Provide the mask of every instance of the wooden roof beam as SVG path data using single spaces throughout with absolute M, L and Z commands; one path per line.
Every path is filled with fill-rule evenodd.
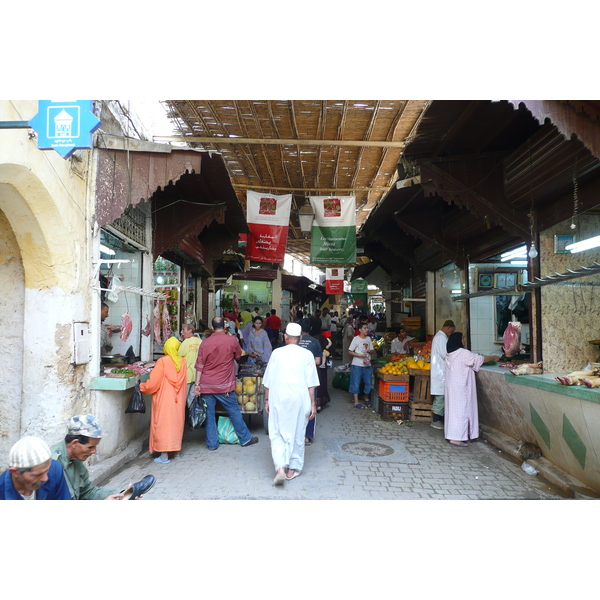
M 406 142 L 402 141 L 348 140 L 299 139 L 263 138 L 224 137 L 216 136 L 153 136 L 153 140 L 159 142 L 184 142 L 208 144 L 233 145 L 241 144 L 254 145 L 289 145 L 312 146 L 334 146 L 389 148 L 404 149 Z
M 439 155 L 447 146 L 461 129 L 465 123 L 472 115 L 480 104 L 480 101 L 471 101 L 458 119 L 453 124 L 438 144 L 433 153 L 434 156 Z
M 462 196 L 466 196 L 470 204 L 481 215 L 489 215 L 490 220 L 501 225 L 507 231 L 528 239 L 530 238 L 527 215 L 515 210 L 511 205 L 503 202 L 491 202 L 469 187 L 463 182 L 458 180 L 434 164 L 430 163 L 427 168 L 433 175 L 436 180 L 431 183 L 422 183 L 423 187 L 433 190 L 448 202 L 454 201 Z M 423 165 L 421 174 L 423 180 L 423 169 Z
M 399 225 L 403 230 L 426 243 L 430 243 L 440 248 L 445 255 L 456 264 L 460 266 L 464 261 L 461 254 L 458 250 L 458 244 L 455 244 L 456 250 L 452 248 L 448 241 L 444 239 L 444 233 L 439 221 L 434 221 L 427 219 L 422 215 L 416 215 L 412 216 L 406 215 L 398 215 L 396 212 L 394 215 Z M 428 231 L 424 230 L 427 226 Z

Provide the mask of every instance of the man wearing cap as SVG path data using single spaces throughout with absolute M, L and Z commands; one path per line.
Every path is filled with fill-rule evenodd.
M 93 485 L 89 478 L 89 473 L 83 461 L 96 452 L 96 447 L 105 433 L 99 426 L 95 417 L 91 415 L 77 415 L 70 420 L 64 440 L 52 446 L 51 450 L 53 459 L 59 462 L 63 467 L 71 498 L 75 500 L 120 500 L 123 495 L 119 490 L 111 490 Z
M 433 338 L 431 351 L 430 392 L 434 397 L 432 409 L 433 415 L 433 419 L 430 425 L 432 428 L 443 429 L 444 427 L 442 420 L 444 415 L 444 395 L 445 371 L 446 345 L 449 337 L 455 330 L 455 323 L 451 320 L 446 320 L 440 329 Z
M 9 468 L 0 475 L 0 500 L 70 500 L 71 498 L 62 465 L 58 462 L 52 459 L 50 448 L 42 439 L 27 435 L 14 444 L 9 453 Z
M 304 460 L 306 426 L 310 418 L 314 417 L 316 413 L 315 388 L 320 384 L 315 364 L 315 358 L 310 351 L 298 345 L 302 334 L 302 327 L 296 323 L 288 323 L 284 336 L 286 345 L 274 350 L 263 377 L 263 384 L 265 388 L 265 409 L 268 414 L 268 427 L 272 456 L 276 472 L 274 484 L 280 485 L 299 476 L 303 468 Z

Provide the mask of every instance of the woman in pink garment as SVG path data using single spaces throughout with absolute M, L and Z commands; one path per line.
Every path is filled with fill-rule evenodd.
M 478 412 L 475 375 L 486 358 L 471 352 L 464 347 L 465 341 L 461 332 L 453 332 L 447 342 L 447 349 L 444 392 L 445 408 L 445 417 L 444 422 L 445 438 L 449 440 L 450 444 L 461 447 L 468 446 L 467 440 L 479 438 Z

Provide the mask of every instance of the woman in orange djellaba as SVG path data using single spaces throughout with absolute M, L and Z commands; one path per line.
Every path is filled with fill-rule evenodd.
M 181 450 L 185 419 L 187 380 L 187 367 L 184 358 L 177 354 L 180 343 L 176 337 L 171 337 L 164 343 L 164 350 L 165 356 L 158 359 L 148 381 L 139 384 L 141 393 L 152 395 L 152 411 L 149 441 L 149 452 L 153 454 L 160 453 L 155 462 L 164 464 L 169 463 L 176 453 Z

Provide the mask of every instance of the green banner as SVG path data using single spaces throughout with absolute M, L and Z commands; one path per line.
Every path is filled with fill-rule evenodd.
M 363 279 L 358 279 L 351 282 L 351 292 L 354 296 L 354 294 L 368 294 L 368 282 Z
M 356 264 L 356 226 L 328 227 L 320 227 L 313 224 L 311 236 L 311 254 L 310 263 L 315 265 L 322 264 Z

